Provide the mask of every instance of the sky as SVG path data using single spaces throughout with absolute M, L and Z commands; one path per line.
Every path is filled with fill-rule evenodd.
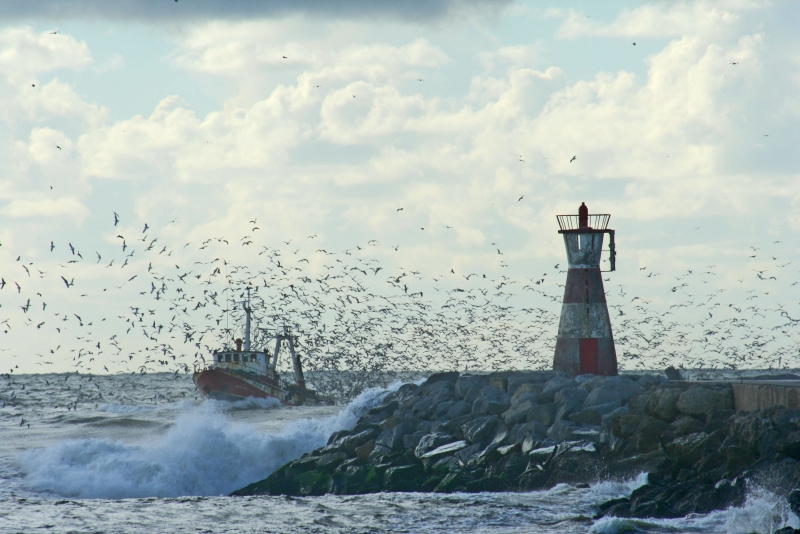
M 492 279 L 534 280 L 547 271 L 554 294 L 566 259 L 555 216 L 574 213 L 583 201 L 593 213 L 609 213 L 616 233 L 617 271 L 606 276 L 606 290 L 615 315 L 646 299 L 652 313 L 691 299 L 726 293 L 715 306 L 729 311 L 761 299 L 749 317 L 763 319 L 762 331 L 779 328 L 793 358 L 768 365 L 800 367 L 797 340 L 800 207 L 800 8 L 796 3 L 736 0 L 677 2 L 580 2 L 443 0 L 428 2 L 264 2 L 51 0 L 3 2 L 0 9 L 0 225 L 0 371 L 33 372 L 73 370 L 76 356 L 47 313 L 81 312 L 113 319 L 139 297 L 102 292 L 153 264 L 143 250 L 124 267 L 120 242 L 155 235 L 185 264 L 211 260 L 197 246 L 212 235 L 238 241 L 258 227 L 257 242 L 270 248 L 298 242 L 309 250 L 350 250 L 373 241 L 371 254 L 387 268 L 420 272 L 415 288 L 427 291 L 444 276 L 478 272 Z M 116 359 L 96 360 L 82 369 L 96 373 L 129 369 Z M 227 252 L 230 262 L 260 261 L 241 248 Z M 685 311 L 684 324 L 717 312 L 705 308 Z M 119 327 L 106 325 L 94 335 L 108 340 Z M 560 304 L 550 299 L 548 313 L 559 314 Z M 53 349 L 54 344 L 74 354 L 61 358 Z M 121 255 L 110 269 L 103 259 Z M 693 286 L 700 272 L 712 273 Z

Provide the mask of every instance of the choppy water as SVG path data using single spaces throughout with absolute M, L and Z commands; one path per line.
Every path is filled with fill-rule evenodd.
M 565 484 L 544 492 L 489 494 L 387 494 L 301 498 L 268 497 L 226 498 L 227 493 L 265 476 L 282 464 L 325 443 L 331 431 L 351 426 L 381 393 L 367 392 L 345 407 L 277 407 L 272 402 L 254 401 L 235 404 L 198 400 L 189 378 L 162 374 L 131 376 L 19 375 L 0 381 L 0 483 L 0 532 L 468 532 L 473 533 L 538 532 L 548 533 L 687 532 L 765 533 L 787 524 L 800 528 L 800 520 L 789 513 L 785 502 L 765 492 L 752 494 L 744 507 L 674 520 L 635 521 L 610 518 L 592 521 L 596 506 L 609 499 L 627 495 L 645 479 L 601 482 L 582 490 Z

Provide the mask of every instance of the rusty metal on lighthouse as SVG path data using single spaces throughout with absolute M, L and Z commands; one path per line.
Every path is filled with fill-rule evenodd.
M 616 375 L 618 370 L 616 355 L 600 266 L 604 234 L 609 234 L 609 254 L 610 271 L 615 270 L 615 255 L 614 230 L 608 228 L 610 214 L 590 214 L 586 205 L 582 202 L 577 215 L 558 215 L 559 233 L 563 235 L 569 265 L 554 358 L 554 370 L 565 372 L 573 376 L 581 374 Z

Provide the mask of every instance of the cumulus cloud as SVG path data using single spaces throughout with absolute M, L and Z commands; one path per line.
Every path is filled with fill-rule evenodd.
M 84 220 L 89 214 L 88 208 L 80 201 L 73 197 L 63 197 L 56 199 L 17 199 L 13 200 L 6 205 L 0 208 L 0 214 L 13 219 L 26 218 L 54 218 L 65 217 L 72 218 L 80 222 Z
M 762 8 L 766 6 L 765 2 L 732 0 L 728 1 L 663 2 L 643 5 L 633 9 L 624 8 L 613 22 L 606 24 L 593 20 L 581 12 L 572 9 L 566 10 L 548 10 L 545 15 L 549 18 L 564 18 L 557 34 L 564 38 L 574 38 L 586 36 L 619 37 L 670 37 L 714 33 L 720 35 L 739 22 L 741 17 L 749 10 Z

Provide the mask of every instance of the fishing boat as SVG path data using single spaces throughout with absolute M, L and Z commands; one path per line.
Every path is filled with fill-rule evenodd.
M 307 388 L 304 377 L 301 362 L 295 348 L 295 338 L 286 326 L 273 337 L 276 341 L 274 351 L 271 357 L 266 350 L 254 350 L 251 346 L 251 318 L 250 295 L 249 289 L 247 299 L 242 304 L 246 316 L 244 338 L 235 340 L 235 349 L 226 349 L 213 352 L 211 363 L 205 363 L 193 372 L 193 380 L 202 396 L 218 400 L 239 401 L 249 397 L 258 398 L 275 398 L 285 405 L 302 405 L 331 404 L 331 400 L 320 397 L 317 392 Z M 295 382 L 291 383 L 282 379 L 277 372 L 277 364 L 281 349 L 286 344 L 291 358 Z

